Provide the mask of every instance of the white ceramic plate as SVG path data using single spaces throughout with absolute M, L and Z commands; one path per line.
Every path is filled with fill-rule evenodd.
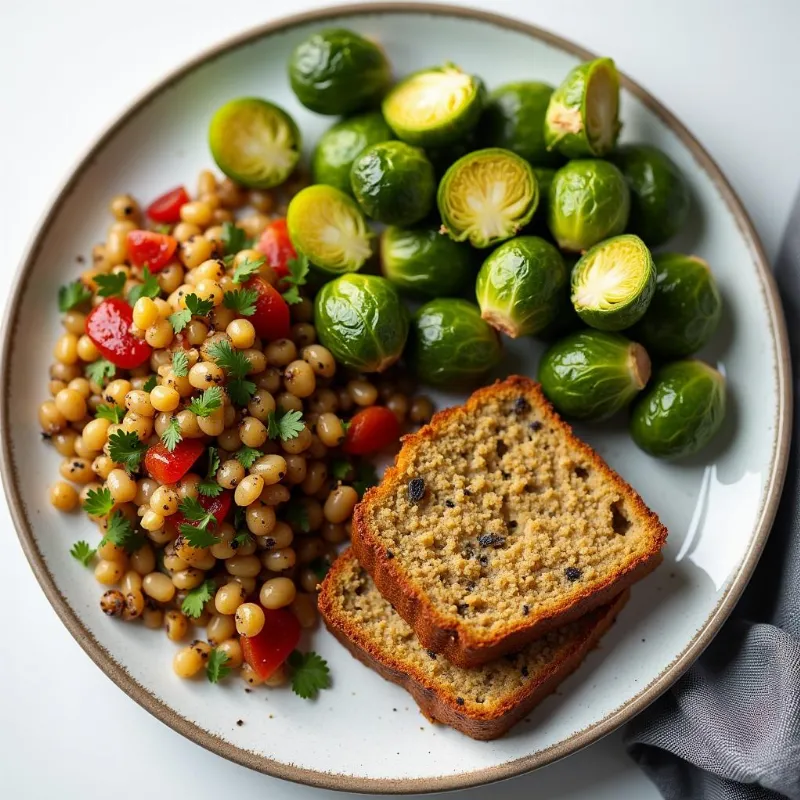
M 21 269 L 6 321 L 2 370 L 3 478 L 23 546 L 46 593 L 69 629 L 100 667 L 127 693 L 167 724 L 221 755 L 267 773 L 320 786 L 375 792 L 415 792 L 468 786 L 518 774 L 573 752 L 624 722 L 669 686 L 710 641 L 743 589 L 766 539 L 780 490 L 788 447 L 790 394 L 784 322 L 762 251 L 743 209 L 710 158 L 672 116 L 630 80 L 623 81 L 624 139 L 654 143 L 670 154 L 690 180 L 695 200 L 688 232 L 671 246 L 695 252 L 710 261 L 727 304 L 724 324 L 705 356 L 728 374 L 731 410 L 723 432 L 701 459 L 678 465 L 660 464 L 637 451 L 621 426 L 578 431 L 641 492 L 670 530 L 664 565 L 634 589 L 632 600 L 602 645 L 564 685 L 503 740 L 478 744 L 449 729 L 426 723 L 407 694 L 356 663 L 325 631 L 314 634 L 314 646 L 331 664 L 335 687 L 308 703 L 285 691 L 244 691 L 240 681 L 218 686 L 176 679 L 170 666 L 174 645 L 140 626 L 119 624 L 98 612 L 98 584 L 67 553 L 72 541 L 93 536 L 93 526 L 80 516 L 60 516 L 47 504 L 46 487 L 57 474 L 58 455 L 41 444 L 35 410 L 45 395 L 52 345 L 60 330 L 54 288 L 78 274 L 77 256 L 105 237 L 108 198 L 124 189 L 145 201 L 178 182 L 193 185 L 198 170 L 211 165 L 205 133 L 212 110 L 235 95 L 264 95 L 291 110 L 310 144 L 331 121 L 302 109 L 289 91 L 285 64 L 292 47 L 312 30 L 332 24 L 350 27 L 382 41 L 398 74 L 449 60 L 482 75 L 490 87 L 515 79 L 536 78 L 556 84 L 575 63 L 591 55 L 551 35 L 510 20 L 451 7 L 379 5 L 321 11 L 256 30 L 197 59 L 141 98 L 93 147 L 50 208 Z M 534 374 L 540 346 L 528 340 L 514 343 L 502 371 Z M 462 398 L 440 396 L 439 405 Z

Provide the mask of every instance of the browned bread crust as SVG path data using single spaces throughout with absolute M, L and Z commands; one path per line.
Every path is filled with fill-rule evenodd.
M 492 661 L 507 653 L 518 651 L 527 643 L 607 603 L 653 570 L 662 560 L 660 551 L 666 540 L 667 530 L 634 490 L 602 460 L 594 450 L 574 436 L 571 427 L 561 419 L 544 396 L 538 383 L 525 377 L 513 376 L 477 391 L 462 406 L 446 409 L 436 414 L 428 425 L 403 439 L 403 445 L 393 466 L 388 469 L 380 485 L 369 490 L 354 512 L 352 546 L 358 560 L 371 575 L 378 589 L 413 629 L 425 648 L 441 654 L 460 667 L 472 667 Z M 477 412 L 485 401 L 492 398 L 513 401 L 522 395 L 550 427 L 622 497 L 638 523 L 647 533 L 647 548 L 620 565 L 604 579 L 581 591 L 573 590 L 570 598 L 544 608 L 521 619 L 507 622 L 487 635 L 479 635 L 464 621 L 444 612 L 433 604 L 424 587 L 412 581 L 399 565 L 394 553 L 389 553 L 370 523 L 370 510 L 391 501 L 415 455 L 420 449 L 431 446 L 445 422 Z

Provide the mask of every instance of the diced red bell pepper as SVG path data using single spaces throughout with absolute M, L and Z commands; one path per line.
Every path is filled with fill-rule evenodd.
M 285 217 L 270 222 L 262 233 L 256 248 L 265 255 L 267 263 L 276 273 L 280 277 L 284 277 L 290 273 L 287 265 L 289 261 L 297 258 L 297 254 L 289 236 Z
M 130 331 L 133 322 L 131 306 L 119 297 L 111 297 L 104 300 L 88 314 L 85 324 L 86 333 L 103 356 L 116 366 L 125 369 L 131 369 L 140 366 L 150 358 L 152 349 L 147 342 L 134 336 Z
M 145 230 L 132 230 L 127 235 L 128 258 L 132 265 L 142 267 L 147 266 L 152 274 L 159 271 L 170 263 L 177 249 L 178 241 L 174 237 L 167 235 Z
M 216 497 L 209 497 L 202 495 L 198 495 L 197 499 L 202 508 L 206 511 L 214 515 L 218 525 L 224 521 L 230 510 L 232 503 L 233 493 L 229 491 L 225 491 Z M 184 523 L 195 526 L 199 523 L 185 519 L 182 512 L 178 511 L 169 519 L 177 526 Z
M 160 196 L 149 205 L 146 212 L 148 217 L 154 221 L 159 223 L 170 224 L 177 224 L 180 220 L 180 207 L 191 200 L 186 190 L 182 185 L 167 192 Z
M 300 624 L 294 614 L 285 609 L 264 609 L 265 623 L 260 633 L 251 637 L 240 636 L 240 642 L 245 660 L 262 680 L 268 679 L 288 657 L 299 643 L 301 632 Z
M 248 318 L 253 325 L 258 336 L 262 339 L 270 341 L 289 337 L 291 324 L 289 306 L 278 291 L 267 281 L 259 276 L 255 276 L 245 284 L 246 288 L 255 290 L 258 295 L 255 305 L 255 313 Z
M 363 455 L 376 452 L 397 441 L 400 435 L 400 428 L 397 418 L 393 412 L 384 406 L 371 406 L 355 414 L 350 421 L 343 447 L 344 452 L 354 455 Z
M 203 442 L 198 439 L 182 439 L 171 453 L 161 442 L 150 447 L 147 451 L 144 458 L 145 468 L 152 478 L 163 484 L 171 484 L 177 482 L 187 473 L 203 452 L 205 448 Z

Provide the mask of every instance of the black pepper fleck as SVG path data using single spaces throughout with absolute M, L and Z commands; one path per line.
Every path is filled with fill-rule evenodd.
M 468 604 L 459 603 L 461 604 L 456 604 L 457 613 L 463 616 L 465 612 L 469 610 L 469 608 Z
M 527 616 L 528 615 L 530 610 L 528 605 L 526 604 L 527 605 L 523 605 L 522 609 L 523 611 L 523 615 Z
M 387 560 L 388 559 L 392 559 L 394 558 L 394 554 L 391 550 L 387 550 L 386 553 Z
M 565 574 L 566 578 L 570 581 L 576 581 L 582 577 L 582 571 L 575 567 L 570 566 L 565 569 Z
M 488 556 L 484 555 L 480 555 L 479 561 L 483 566 L 487 566 L 488 564 Z
M 425 491 L 425 483 L 423 478 L 414 478 L 409 481 L 408 488 L 408 493 L 409 499 L 413 502 L 419 502 L 424 497 Z
M 241 727 L 244 723 L 245 722 L 241 719 L 239 719 L 236 721 L 236 725 Z
M 468 489 L 464 489 L 462 493 L 466 496 L 471 496 L 472 492 Z
M 437 656 L 437 655 L 433 650 L 428 650 L 426 651 L 428 655 L 432 660 L 436 660 Z
M 454 508 L 455 506 L 455 502 L 449 499 L 445 501 L 445 506 L 449 508 Z
M 461 697 L 457 697 L 456 699 L 456 703 L 461 706 L 463 706 L 465 702 L 463 698 Z
M 493 534 L 484 534 L 478 537 L 478 544 L 483 547 L 491 546 L 497 548 L 502 547 L 506 541 L 505 537 Z
M 45 440 L 51 440 L 52 438 L 52 434 L 42 431 L 40 434 L 42 439 Z
M 510 520 L 508 523 L 508 528 L 510 529 L 514 529 L 518 526 L 518 522 L 515 520 Z
M 543 427 L 541 422 L 537 420 L 532 422 L 529 426 L 531 430 L 535 432 L 539 431 Z

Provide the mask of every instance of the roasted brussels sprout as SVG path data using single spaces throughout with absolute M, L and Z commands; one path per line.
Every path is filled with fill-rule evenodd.
M 437 231 L 425 228 L 404 229 L 390 226 L 386 228 L 381 237 L 381 263 L 384 276 L 394 284 L 401 292 L 433 298 L 463 294 L 466 286 L 470 285 L 474 279 L 476 268 L 474 252 L 468 245 L 457 243 Z
M 669 363 L 659 370 L 651 383 L 632 408 L 630 431 L 635 442 L 644 451 L 658 458 L 676 458 L 692 454 L 704 447 L 714 436 L 722 425 L 726 408 L 726 389 L 724 377 L 716 370 L 703 362 L 691 359 Z
M 424 147 L 437 147 L 456 143 L 476 126 L 483 108 L 485 91 L 479 78 L 469 74 L 450 64 L 427 69 L 412 74 L 398 83 L 385 98 L 382 106 L 385 119 L 398 137 L 411 144 Z
M 426 217 L 433 207 L 436 190 L 433 166 L 422 149 L 399 141 L 387 141 L 370 146 L 360 154 L 353 164 L 350 177 L 352 191 L 362 209 L 372 218 L 383 223 L 404 226 L 412 225 Z
M 546 144 L 549 150 L 556 150 L 566 157 L 571 159 L 605 155 L 613 149 L 620 129 L 618 117 L 619 103 L 619 78 L 613 59 L 600 58 L 579 65 L 570 72 L 560 86 L 552 93 L 546 113 L 544 131 Z
M 244 97 L 227 102 L 216 111 L 211 120 L 208 136 L 212 156 L 222 172 L 236 182 L 247 187 L 263 189 L 274 187 L 284 182 L 296 167 L 301 155 L 301 135 L 293 119 L 281 108 L 265 100 L 252 97 Z
M 669 359 L 683 358 L 697 351 L 707 343 L 716 329 L 721 317 L 722 301 L 714 278 L 706 262 L 697 256 L 669 253 L 654 255 L 656 276 L 655 291 L 651 302 L 644 316 L 631 333 L 654 355 Z
M 288 69 L 291 86 L 301 104 L 316 113 L 328 115 L 346 115 L 378 104 L 391 84 L 391 68 L 382 49 L 375 43 L 350 30 L 337 28 L 314 33 L 296 47 L 290 59 Z
M 647 352 L 643 347 L 618 334 L 599 331 L 584 330 L 572 334 L 552 345 L 540 360 L 538 378 L 545 394 L 559 412 L 572 418 L 594 421 L 603 420 L 625 407 L 646 384 L 650 377 L 651 365 Z
M 653 146 L 632 144 L 619 147 L 610 157 L 622 172 L 629 186 L 631 198 L 628 230 L 638 235 L 651 247 L 663 244 L 679 232 L 687 219 L 690 201 L 687 185 L 678 167 L 664 152 Z
M 443 223 L 443 231 L 456 241 L 468 240 L 475 247 L 483 248 L 512 237 L 531 220 L 539 202 L 539 190 L 533 170 L 526 161 L 510 151 L 499 148 L 491 148 L 473 152 L 459 159 L 446 172 L 439 185 L 437 196 L 437 204 Z
M 409 342 L 410 354 L 409 363 L 422 381 L 430 384 L 454 388 L 467 386 L 474 383 L 499 362 L 502 352 L 498 335 L 492 327 L 482 319 L 478 307 L 464 300 L 456 299 L 435 299 L 422 306 L 414 316 Z
M 287 211 L 287 226 L 291 240 L 297 251 L 307 256 L 311 263 L 327 274 L 338 274 L 358 271 L 372 254 L 370 239 L 372 234 L 361 210 L 353 199 L 334 187 L 325 185 L 312 185 L 302 190 L 291 199 Z
M 643 317 L 651 302 L 655 289 L 655 267 L 649 250 L 641 239 L 631 234 L 625 234 L 604 241 L 589 249 L 579 260 L 571 272 L 571 296 L 576 312 L 586 324 L 598 329 L 616 331 L 628 328 Z
M 536 236 L 520 236 L 503 243 L 486 258 L 478 274 L 476 286 L 476 294 L 482 318 L 499 330 L 512 337 L 537 334 L 553 322 L 560 309 L 561 292 L 567 283 L 567 273 L 563 258 L 553 245 Z
M 363 372 L 383 372 L 400 357 L 408 335 L 409 317 L 395 287 L 387 280 L 379 276 L 347 274 L 324 285 L 317 295 L 315 302 L 315 324 L 320 342 L 331 351 L 336 359 L 347 366 Z
M 557 171 L 553 177 L 548 197 L 548 225 L 553 236 L 561 249 L 580 253 L 606 238 L 622 233 L 628 221 L 630 204 L 630 193 L 623 175 L 617 167 L 607 161 L 588 159 L 572 161 Z
M 315 183 L 331 185 L 349 194 L 351 193 L 350 172 L 353 162 L 367 147 L 393 138 L 393 134 L 379 111 L 363 113 L 336 123 L 323 134 L 319 140 L 312 156 L 312 172 Z
M 543 83 L 531 81 L 520 81 L 499 87 L 490 93 L 479 127 L 480 137 L 484 147 L 501 147 L 514 152 L 534 165 L 559 164 L 561 159 L 557 152 L 548 151 L 544 138 L 544 120 L 553 87 Z

